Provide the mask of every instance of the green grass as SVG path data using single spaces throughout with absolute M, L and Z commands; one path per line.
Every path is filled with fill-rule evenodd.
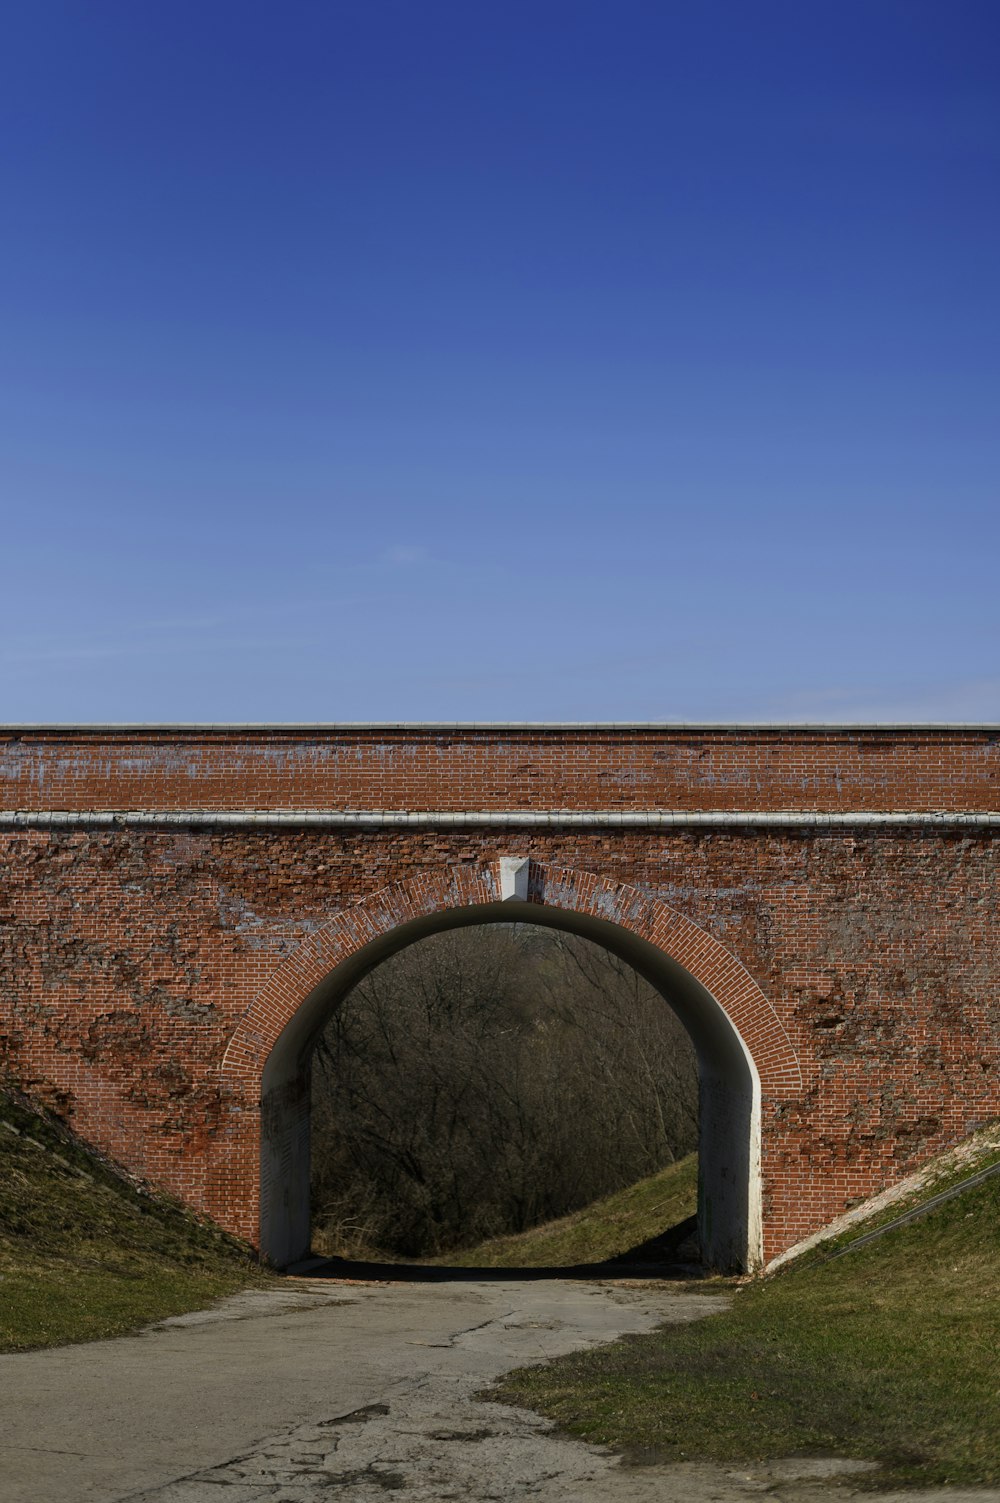
M 919 1208 L 935 1197 L 979 1173 L 1000 1163 L 1000 1150 L 992 1145 L 996 1130 L 991 1128 L 989 1140 L 984 1132 L 972 1135 L 964 1143 L 979 1146 L 972 1159 L 955 1162 L 952 1153 L 946 1153 L 927 1167 L 926 1176 L 919 1188 L 900 1197 L 884 1207 L 818 1244 L 803 1261 L 811 1263 L 823 1259 L 868 1234 Z
M 655 1174 L 576 1213 L 519 1234 L 494 1238 L 469 1249 L 462 1249 L 438 1256 L 432 1262 L 470 1267 L 566 1267 L 609 1260 L 652 1241 L 669 1228 L 695 1214 L 697 1199 L 697 1154 L 689 1155 Z M 656 1261 L 655 1251 L 650 1250 L 649 1261 Z
M 1000 1179 L 993 1179 L 855 1252 L 830 1262 L 823 1247 L 774 1276 L 739 1287 L 731 1310 L 687 1326 L 671 1327 L 511 1374 L 493 1396 L 540 1410 L 574 1434 L 652 1459 L 747 1461 L 813 1453 L 876 1460 L 883 1465 L 871 1485 L 930 1484 L 999 1485 L 1000 1479 Z
M 268 1278 L 254 1263 L 249 1249 L 202 1222 L 175 1203 L 137 1190 L 53 1121 L 35 1113 L 24 1103 L 0 1090 L 0 1350 L 15 1351 L 117 1335 L 165 1317 L 205 1306 L 220 1296 Z

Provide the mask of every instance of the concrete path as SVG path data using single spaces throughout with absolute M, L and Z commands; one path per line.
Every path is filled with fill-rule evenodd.
M 851 1464 L 793 1461 L 745 1470 L 711 1466 L 629 1468 L 605 1451 L 553 1435 L 538 1417 L 476 1400 L 475 1392 L 507 1369 L 672 1320 L 692 1320 L 719 1307 L 721 1298 L 660 1287 L 568 1282 L 356 1286 L 304 1281 L 233 1297 L 214 1310 L 173 1320 L 131 1338 L 0 1358 L 0 1500 L 4 1503 L 305 1503 L 321 1498 L 383 1503 L 391 1493 L 405 1503 L 531 1499 L 552 1503 L 740 1503 L 761 1495 L 804 1503 L 826 1496 L 853 1497 Z M 944 1491 L 914 1495 L 921 1500 L 1000 1499 L 997 1493 Z

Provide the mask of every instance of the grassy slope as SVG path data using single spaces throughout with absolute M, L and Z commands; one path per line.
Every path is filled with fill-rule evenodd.
M 247 1248 L 205 1225 L 174 1203 L 138 1191 L 56 1125 L 0 1091 L 0 1350 L 19 1350 L 120 1334 L 163 1317 L 204 1306 L 218 1296 L 267 1278 L 251 1261 Z
M 823 1247 L 768 1279 L 743 1286 L 730 1311 L 689 1326 L 665 1329 L 509 1376 L 496 1396 L 542 1410 L 580 1436 L 665 1459 L 738 1461 L 814 1452 L 882 1461 L 877 1484 L 924 1483 L 1000 1484 L 1000 1310 L 996 1295 L 1000 1273 L 1000 1179 L 995 1178 L 918 1220 L 832 1262 Z
M 432 1260 L 439 1264 L 459 1264 L 464 1267 L 564 1267 L 607 1260 L 638 1247 L 694 1213 L 697 1199 L 697 1155 L 693 1154 L 655 1174 L 576 1213 L 516 1235 L 491 1239 L 473 1248 L 454 1251 Z

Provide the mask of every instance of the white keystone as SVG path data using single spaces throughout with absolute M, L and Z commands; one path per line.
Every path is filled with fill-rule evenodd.
M 500 862 L 500 883 L 501 897 L 503 901 L 514 899 L 526 901 L 528 897 L 529 858 L 501 857 Z

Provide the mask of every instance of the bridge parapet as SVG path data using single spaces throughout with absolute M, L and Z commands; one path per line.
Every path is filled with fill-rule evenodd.
M 372 816 L 477 816 L 642 815 L 786 815 L 991 813 L 1000 810 L 1000 727 L 909 727 L 595 726 L 228 727 L 0 727 L 0 807 L 3 811 L 206 815 L 210 812 L 308 814 L 360 812 Z

